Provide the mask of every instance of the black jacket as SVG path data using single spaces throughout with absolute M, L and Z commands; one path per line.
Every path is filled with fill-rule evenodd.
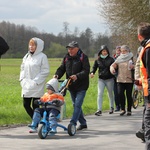
M 65 72 L 66 74 L 66 78 L 68 78 L 72 75 L 76 75 L 77 76 L 77 80 L 70 85 L 68 89 L 72 91 L 76 91 L 87 90 L 89 86 L 89 79 L 90 65 L 88 57 L 80 50 L 79 50 L 77 54 L 77 56 L 72 57 L 68 54 L 67 53 L 65 57 L 64 57 L 62 62 L 60 66 L 57 70 L 55 74 L 56 75 L 58 75 L 58 79 L 60 79 L 64 74 Z
M 99 78 L 104 80 L 114 78 L 114 74 L 113 76 L 110 71 L 110 66 L 114 61 L 114 59 L 108 55 L 105 59 L 104 59 L 100 57 L 96 60 L 95 61 L 93 66 L 93 70 L 90 72 L 93 73 L 94 75 L 97 70 L 97 68 L 98 70 L 99 68 L 98 73 Z

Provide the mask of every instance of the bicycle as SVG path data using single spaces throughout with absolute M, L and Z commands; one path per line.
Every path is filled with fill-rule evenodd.
M 139 103 L 143 103 L 144 106 L 144 100 L 143 91 L 141 88 L 140 90 L 136 88 L 135 87 L 132 95 L 133 101 L 133 108 L 136 109 L 139 105 Z

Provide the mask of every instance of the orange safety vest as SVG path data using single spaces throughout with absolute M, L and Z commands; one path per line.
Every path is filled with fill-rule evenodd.
M 40 101 L 46 102 L 55 100 L 64 101 L 64 97 L 60 94 L 59 93 L 55 93 L 51 94 L 45 93 L 40 99 L 42 100 Z
M 148 47 L 150 47 L 150 43 L 148 43 L 141 51 L 139 56 L 140 58 L 140 73 L 142 85 L 144 93 L 144 96 L 148 96 L 148 81 L 147 77 L 148 77 L 146 69 L 144 66 L 142 59 L 143 55 Z

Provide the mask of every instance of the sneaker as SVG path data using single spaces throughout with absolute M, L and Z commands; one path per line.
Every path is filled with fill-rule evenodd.
M 103 113 L 99 110 L 95 112 L 96 117 L 97 116 L 99 116 Z
M 82 125 L 78 126 L 77 130 L 80 130 L 87 129 L 87 125 Z
M 120 116 L 122 116 L 127 112 L 124 110 L 122 110 L 120 114 Z
M 54 134 L 58 132 L 57 131 L 56 128 L 52 128 L 50 131 L 50 133 Z
M 31 129 L 30 127 L 29 133 L 37 133 L 37 128 L 33 127 Z
M 142 129 L 138 130 L 136 133 L 136 137 L 140 138 L 144 143 L 145 141 L 144 130 Z
M 112 114 L 114 112 L 114 108 L 112 106 L 109 112 L 109 114 Z
M 127 116 L 131 116 L 132 113 L 131 112 L 127 112 Z

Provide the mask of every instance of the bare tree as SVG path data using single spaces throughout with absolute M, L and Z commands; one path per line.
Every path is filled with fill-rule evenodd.
M 65 46 L 68 42 L 68 36 L 70 31 L 69 30 L 69 23 L 68 22 L 64 22 L 63 25 L 63 30 L 66 41 L 65 42 Z
M 137 41 L 138 43 L 136 36 L 137 38 L 137 26 L 139 23 L 144 21 L 149 22 L 150 20 L 150 0 L 108 0 L 100 0 L 99 10 L 100 14 L 100 15 L 104 17 L 106 22 L 108 23 L 111 30 L 113 34 L 113 37 L 115 34 L 119 41 L 121 40 L 125 42 L 123 43 L 127 43 L 134 48 L 137 46 Z

